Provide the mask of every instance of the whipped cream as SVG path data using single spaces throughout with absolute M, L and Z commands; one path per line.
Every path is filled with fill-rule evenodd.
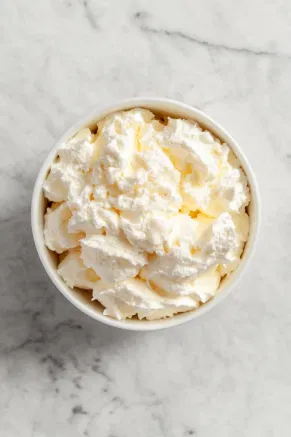
M 51 166 L 50 172 L 43 186 L 45 196 L 51 201 L 60 202 L 68 200 L 69 195 L 75 197 L 77 193 L 80 193 L 85 186 L 85 182 L 84 173 L 88 172 L 92 164 L 94 149 L 94 145 L 92 142 L 93 136 L 88 128 L 84 128 L 70 140 L 68 142 L 61 145 L 58 152 L 58 156 L 55 161 Z
M 125 279 L 135 277 L 138 273 L 141 267 L 147 263 L 147 257 L 146 253 L 140 252 L 124 239 L 113 236 L 104 235 L 95 235 L 83 239 L 80 241 L 82 250 L 82 258 L 85 265 L 92 268 L 102 279 L 108 282 L 117 282 L 125 280 Z
M 67 284 L 70 288 L 77 287 L 83 289 L 93 290 L 95 283 L 100 280 L 100 278 L 93 269 L 91 269 L 85 266 L 81 258 L 81 252 L 79 248 L 69 250 L 66 256 L 60 263 L 58 267 L 58 272 L 59 274 Z
M 58 268 L 59 274 L 69 286 L 92 290 L 93 298 L 98 300 L 104 307 L 104 314 L 119 319 L 129 318 L 135 316 L 151 320 L 172 316 L 177 313 L 192 310 L 217 295 L 221 278 L 237 268 L 248 237 L 249 219 L 246 208 L 250 201 L 250 196 L 247 179 L 237 159 L 227 144 L 223 144 L 210 133 L 191 121 L 169 118 L 162 124 L 150 110 L 137 109 L 111 114 L 97 124 L 97 134 L 92 134 L 89 128 L 83 129 L 59 148 L 58 155 L 43 186 L 45 195 L 52 204 L 47 209 L 44 228 L 45 242 L 50 249 L 60 254 L 67 251 Z
M 83 234 L 77 233 L 69 233 L 68 228 L 68 223 L 72 215 L 72 213 L 70 209 L 66 203 L 56 204 L 56 203 L 52 205 L 52 207 L 48 208 L 45 216 L 44 233 L 45 243 L 49 249 L 56 252 L 60 254 L 68 249 L 73 248 L 79 245 L 79 240 Z
M 179 297 L 174 299 L 169 297 L 161 296 L 155 292 L 142 280 L 133 278 L 122 282 L 109 285 L 100 280 L 93 289 L 93 299 L 100 301 L 105 308 L 104 314 L 115 318 L 119 320 L 137 315 L 139 319 L 147 318 L 149 320 L 153 320 L 171 316 L 179 312 L 190 311 L 188 310 L 196 308 L 200 305 L 194 298 L 188 297 Z

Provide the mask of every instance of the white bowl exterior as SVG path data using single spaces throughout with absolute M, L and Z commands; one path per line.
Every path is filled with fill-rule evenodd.
M 52 281 L 62 294 L 77 308 L 89 316 L 101 322 L 112 326 L 129 330 L 148 331 L 162 329 L 176 326 L 201 316 L 219 303 L 232 291 L 245 270 L 254 251 L 258 236 L 260 221 L 260 198 L 256 179 L 249 163 L 239 146 L 229 133 L 216 122 L 202 112 L 190 106 L 170 99 L 154 98 L 135 98 L 125 100 L 101 110 L 96 110 L 78 122 L 67 131 L 55 145 L 42 166 L 35 183 L 32 199 L 31 214 L 31 221 L 33 236 L 38 254 L 45 269 Z M 154 321 L 136 320 L 116 320 L 102 314 L 102 310 L 97 308 L 74 294 L 57 273 L 56 267 L 52 261 L 51 255 L 44 242 L 43 229 L 44 210 L 43 212 L 44 199 L 42 187 L 44 181 L 61 144 L 72 136 L 83 127 L 94 124 L 112 112 L 130 109 L 137 107 L 147 108 L 155 112 L 171 115 L 177 118 L 189 119 L 197 122 L 204 128 L 209 130 L 223 142 L 227 143 L 232 149 L 239 160 L 247 176 L 251 192 L 250 219 L 250 229 L 249 236 L 242 259 L 237 269 L 227 278 L 220 285 L 219 293 L 211 300 L 197 309 L 189 312 L 178 314 L 171 318 Z

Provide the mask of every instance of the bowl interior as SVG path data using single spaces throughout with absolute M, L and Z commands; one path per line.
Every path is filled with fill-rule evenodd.
M 203 314 L 226 297 L 233 287 L 246 266 L 254 247 L 258 229 L 259 219 L 259 203 L 257 185 L 252 171 L 249 164 L 236 142 L 224 129 L 202 112 L 181 103 L 163 99 L 133 99 L 111 107 L 99 113 L 93 113 L 72 127 L 60 140 L 52 150 L 40 171 L 35 186 L 32 203 L 32 226 L 35 243 L 41 260 L 47 272 L 54 283 L 64 296 L 74 304 L 79 309 L 95 319 L 107 324 L 121 328 L 135 330 L 151 330 L 165 328 L 180 324 Z M 247 176 L 251 192 L 251 201 L 248 207 L 248 211 L 250 218 L 250 228 L 249 237 L 244 250 L 240 264 L 236 270 L 228 277 L 223 278 L 220 285 L 218 294 L 212 299 L 197 309 L 189 312 L 178 314 L 171 318 L 155 321 L 139 320 L 135 318 L 123 321 L 119 321 L 103 315 L 103 307 L 96 301 L 91 301 L 91 291 L 76 289 L 70 289 L 57 274 L 58 256 L 45 246 L 43 236 L 44 214 L 48 203 L 43 194 L 42 185 L 49 171 L 50 166 L 56 155 L 60 144 L 71 137 L 83 127 L 89 127 L 94 130 L 98 121 L 110 113 L 121 110 L 131 109 L 136 107 L 148 108 L 158 116 L 169 116 L 175 118 L 185 118 L 199 123 L 203 128 L 208 130 L 221 141 L 226 143 L 232 148 Z

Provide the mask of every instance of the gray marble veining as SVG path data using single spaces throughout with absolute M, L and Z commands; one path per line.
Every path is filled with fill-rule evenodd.
M 1 63 L 0 70 L 0 176 L 0 274 L 0 437 L 94 437 L 170 437 L 185 436 L 286 437 L 290 435 L 291 417 L 291 294 L 291 140 L 290 125 L 291 103 L 291 6 L 289 1 L 266 2 L 262 0 L 247 1 L 185 0 L 52 0 L 48 1 L 0 0 Z M 136 96 L 158 95 L 182 100 L 204 110 L 224 125 L 238 140 L 248 156 L 258 177 L 263 203 L 263 221 L 260 241 L 252 265 L 235 292 L 223 304 L 201 319 L 168 331 L 144 334 L 119 331 L 94 322 L 79 312 L 60 295 L 48 279 L 35 252 L 30 229 L 30 203 L 33 184 L 41 162 L 65 128 L 88 110 L 105 105 L 121 98 Z

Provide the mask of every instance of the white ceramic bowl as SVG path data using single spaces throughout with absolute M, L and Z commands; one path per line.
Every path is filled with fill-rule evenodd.
M 245 270 L 254 251 L 258 235 L 260 218 L 260 199 L 256 179 L 248 161 L 237 143 L 228 132 L 204 113 L 190 106 L 173 100 L 158 98 L 133 98 L 118 103 L 102 110 L 97 109 L 70 128 L 55 145 L 42 166 L 36 180 L 32 198 L 31 219 L 33 236 L 38 254 L 43 265 L 50 278 L 61 293 L 77 308 L 94 319 L 112 326 L 129 330 L 143 331 L 156 330 L 176 326 L 201 316 L 223 300 L 235 286 Z M 57 154 L 60 144 L 74 135 L 77 131 L 86 126 L 96 126 L 96 122 L 102 119 L 111 112 L 130 109 L 136 107 L 148 108 L 154 112 L 170 115 L 174 117 L 188 119 L 196 121 L 203 127 L 210 131 L 222 141 L 227 143 L 234 151 L 242 166 L 247 176 L 251 192 L 251 202 L 248 208 L 250 216 L 250 229 L 249 238 L 244 251 L 240 265 L 230 276 L 222 281 L 218 295 L 207 303 L 195 310 L 177 315 L 173 317 L 156 321 L 130 320 L 119 321 L 102 314 L 102 307 L 96 302 L 91 302 L 91 293 L 87 291 L 73 290 L 68 287 L 57 273 L 57 264 L 56 255 L 47 249 L 44 243 L 43 230 L 44 214 L 47 202 L 43 195 L 42 188 L 43 182 L 47 176 L 50 166 Z

